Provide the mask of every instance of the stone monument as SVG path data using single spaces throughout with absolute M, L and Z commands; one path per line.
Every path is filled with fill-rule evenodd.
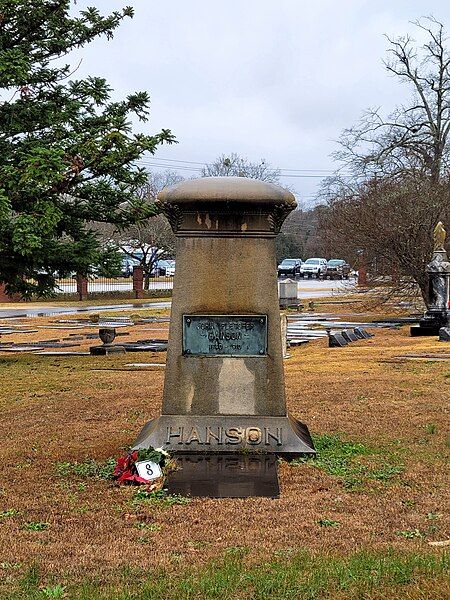
M 410 330 L 412 336 L 438 336 L 440 328 L 450 327 L 450 264 L 447 253 L 444 247 L 446 236 L 446 232 L 442 223 L 440 221 L 435 228 L 434 233 L 434 250 L 432 260 L 427 266 L 427 271 L 429 279 L 429 306 L 424 316 L 420 321 L 419 325 L 412 326 Z
M 122 346 L 113 344 L 114 340 L 116 336 L 116 329 L 112 327 L 99 327 L 99 336 L 101 341 L 103 342 L 102 345 L 94 346 L 90 346 L 90 355 L 105 355 L 121 353 L 125 353 L 125 348 Z
M 246 450 L 291 456 L 315 452 L 307 427 L 286 413 L 275 247 L 275 238 L 285 218 L 296 206 L 294 195 L 275 185 L 240 177 L 213 177 L 186 181 L 163 190 L 157 199 L 177 238 L 177 250 L 167 359 L 161 416 L 147 423 L 135 443 L 134 448 L 163 447 L 172 453 L 227 453 Z

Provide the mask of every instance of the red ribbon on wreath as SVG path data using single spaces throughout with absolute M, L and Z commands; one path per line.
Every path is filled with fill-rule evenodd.
M 141 483 L 148 484 L 149 481 L 139 476 L 135 464 L 138 458 L 138 451 L 132 451 L 125 456 L 118 459 L 113 473 L 113 477 L 116 478 L 119 483 L 127 482 L 134 483 Z

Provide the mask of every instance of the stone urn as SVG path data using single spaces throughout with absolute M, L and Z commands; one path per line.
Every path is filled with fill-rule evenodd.
M 125 347 L 118 345 L 114 345 L 113 342 L 116 336 L 116 329 L 113 327 L 100 327 L 99 330 L 99 335 L 102 345 L 90 346 L 90 354 L 95 355 L 105 355 L 117 353 L 125 353 Z
M 108 345 L 112 344 L 116 336 L 116 329 L 112 327 L 101 327 L 103 328 L 99 328 L 99 334 L 100 340 L 104 343 L 102 344 Z

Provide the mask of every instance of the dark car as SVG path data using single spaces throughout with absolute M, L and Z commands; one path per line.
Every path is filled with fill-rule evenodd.
M 332 259 L 327 262 L 327 277 L 330 277 L 330 279 L 348 279 L 351 269 L 349 264 L 345 260 L 339 259 Z
M 296 277 L 300 275 L 300 268 L 302 263 L 301 259 L 284 259 L 278 266 L 278 277 L 285 276 L 289 276 Z

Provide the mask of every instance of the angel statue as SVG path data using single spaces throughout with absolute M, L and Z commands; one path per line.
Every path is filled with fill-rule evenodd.
M 444 251 L 444 245 L 446 237 L 446 231 L 441 221 L 439 221 L 434 230 L 434 251 Z

